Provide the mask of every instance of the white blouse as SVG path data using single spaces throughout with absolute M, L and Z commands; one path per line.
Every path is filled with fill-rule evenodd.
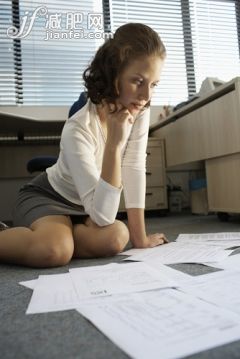
M 127 139 L 122 149 L 121 154 L 122 188 L 117 188 L 108 183 L 101 178 L 102 163 L 105 145 L 103 134 L 101 130 L 96 107 L 89 98 L 87 104 L 66 121 L 63 130 L 60 143 L 60 153 L 56 164 L 46 170 L 50 184 L 60 195 L 73 203 L 83 206 L 85 211 L 97 225 L 102 226 L 114 223 L 119 206 L 121 192 L 123 187 L 126 208 L 145 208 L 146 177 L 146 150 L 148 137 L 150 110 L 146 109 L 136 117 L 134 124 L 129 123 Z

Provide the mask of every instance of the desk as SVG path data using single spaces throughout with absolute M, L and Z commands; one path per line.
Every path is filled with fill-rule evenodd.
M 29 181 L 32 176 L 27 171 L 26 165 L 29 160 L 37 156 L 51 155 L 52 156 L 58 156 L 59 150 L 59 144 L 61 132 L 65 121 L 40 121 L 29 117 L 4 113 L 0 113 L 0 196 L 1 200 L 0 213 L 1 220 L 12 221 L 12 209 L 20 187 Z
M 212 211 L 240 213 L 240 102 L 240 76 L 227 83 L 220 86 L 210 93 L 192 102 L 175 112 L 164 121 L 150 128 L 150 134 L 165 139 L 166 153 L 166 166 L 168 167 L 200 161 L 204 161 L 206 172 L 209 210 Z

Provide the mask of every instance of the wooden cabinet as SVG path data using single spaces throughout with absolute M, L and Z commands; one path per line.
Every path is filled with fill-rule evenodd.
M 158 138 L 150 137 L 148 140 L 147 152 L 146 167 L 146 199 L 145 206 L 146 210 L 165 209 L 167 208 L 167 200 L 166 179 L 165 162 L 164 141 Z M 125 211 L 124 199 L 122 194 L 120 204 L 119 211 Z
M 150 134 L 153 133 L 157 137 L 164 138 L 166 151 L 166 168 L 174 166 L 191 163 L 198 161 L 204 161 L 205 165 L 207 180 L 207 193 L 209 210 L 211 211 L 240 213 L 240 184 L 239 180 L 240 174 L 240 121 L 239 117 L 240 109 L 240 76 L 220 86 L 215 90 L 177 110 L 161 123 L 150 128 Z

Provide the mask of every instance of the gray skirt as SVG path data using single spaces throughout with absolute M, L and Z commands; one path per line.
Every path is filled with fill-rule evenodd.
M 73 224 L 80 223 L 84 223 L 88 216 L 84 210 L 83 206 L 75 204 L 67 200 L 55 191 L 49 183 L 46 172 L 43 172 L 21 188 L 13 211 L 13 226 L 20 226 L 29 227 L 36 220 L 42 217 L 52 215 L 63 215 L 70 216 Z

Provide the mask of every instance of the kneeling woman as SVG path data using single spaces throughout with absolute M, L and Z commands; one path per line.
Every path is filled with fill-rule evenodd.
M 61 138 L 59 159 L 54 165 L 21 188 L 14 211 L 14 228 L 5 228 L 0 233 L 0 261 L 38 267 L 60 266 L 69 262 L 72 257 L 87 258 L 115 255 L 124 249 L 129 239 L 134 247 L 141 248 L 153 247 L 162 244 L 166 241 L 165 236 L 160 233 L 146 235 L 144 214 L 146 181 L 145 174 L 146 150 L 149 125 L 149 106 L 154 87 L 158 84 L 165 57 L 165 48 L 157 33 L 146 25 L 130 23 L 119 27 L 112 39 L 108 39 L 98 50 L 92 62 L 83 75 L 88 99 L 86 105 L 66 121 Z M 128 225 L 116 220 L 122 188 L 124 193 L 128 219 Z

